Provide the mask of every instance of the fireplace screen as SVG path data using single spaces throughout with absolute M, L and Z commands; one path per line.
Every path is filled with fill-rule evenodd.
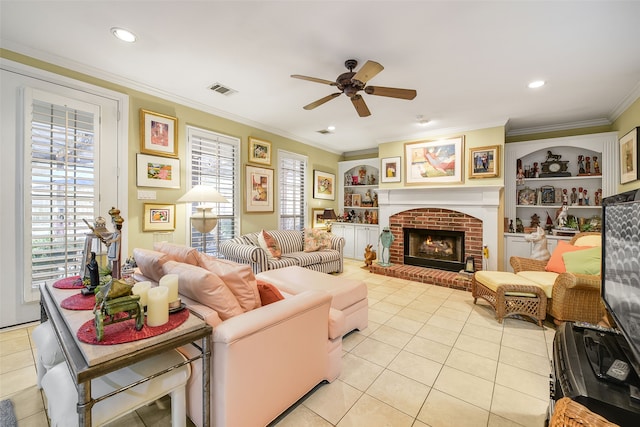
M 464 268 L 464 232 L 439 230 L 417 229 L 404 228 L 404 264 L 413 265 L 452 271 L 458 271 Z

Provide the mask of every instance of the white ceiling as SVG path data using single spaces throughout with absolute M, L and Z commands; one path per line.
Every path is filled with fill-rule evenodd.
M 62 1 L 0 0 L 0 46 L 132 87 L 338 153 L 376 148 L 379 143 L 457 133 L 474 129 L 505 125 L 511 134 L 611 123 L 640 93 L 640 1 L 356 1 Z M 336 91 L 334 87 L 291 78 L 295 73 L 333 81 L 346 70 L 344 60 L 377 61 L 386 68 L 368 84 L 415 89 L 419 95 L 411 101 L 362 94 L 373 115 L 361 119 L 345 94 L 309 112 L 301 107 Z M 138 35 L 138 42 L 128 45 L 111 36 L 110 27 L 125 27 Z M 207 89 L 216 81 L 239 92 L 227 97 Z M 527 89 L 528 81 L 544 78 L 548 84 L 537 90 Z M 417 126 L 417 115 L 431 121 L 425 128 Z M 332 124 L 336 132 L 326 135 L 316 132 Z

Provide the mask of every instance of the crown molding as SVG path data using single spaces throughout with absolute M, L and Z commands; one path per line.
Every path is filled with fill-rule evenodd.
M 640 98 L 640 82 L 638 82 L 631 92 L 614 108 L 611 114 L 611 121 L 613 122 L 619 118 L 624 111 L 626 111 L 636 100 Z
M 612 124 L 611 120 L 607 118 L 601 118 L 597 119 L 573 122 L 535 127 L 524 128 L 508 130 L 506 134 L 508 136 L 513 136 L 535 134 L 581 128 L 601 126 L 607 126 Z

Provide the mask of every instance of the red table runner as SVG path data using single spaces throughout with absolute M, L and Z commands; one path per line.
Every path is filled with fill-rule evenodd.
M 179 326 L 187 320 L 190 313 L 188 309 L 185 309 L 169 315 L 169 320 L 166 324 L 155 327 L 150 327 L 146 325 L 146 317 L 144 326 L 140 331 L 136 331 L 135 326 L 135 319 L 132 319 L 117 323 L 104 326 L 103 341 L 98 341 L 96 337 L 96 331 L 93 319 L 86 322 L 80 327 L 77 333 L 78 339 L 85 343 L 97 345 L 108 345 L 126 343 L 153 337 L 169 331 Z M 127 313 L 118 313 L 114 316 L 125 317 Z
M 53 285 L 54 288 L 63 289 L 79 289 L 84 287 L 82 280 L 80 276 L 73 276 L 57 280 Z
M 90 295 L 86 296 L 81 293 L 68 297 L 60 303 L 62 308 L 70 310 L 93 310 L 95 303 L 95 295 Z

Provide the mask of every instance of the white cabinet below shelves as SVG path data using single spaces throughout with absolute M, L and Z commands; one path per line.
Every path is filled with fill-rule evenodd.
M 377 252 L 377 243 L 379 235 L 379 228 L 377 225 L 369 224 L 334 223 L 332 223 L 332 233 L 345 238 L 344 257 L 353 259 L 364 260 L 364 252 L 367 245 L 370 243 Z

